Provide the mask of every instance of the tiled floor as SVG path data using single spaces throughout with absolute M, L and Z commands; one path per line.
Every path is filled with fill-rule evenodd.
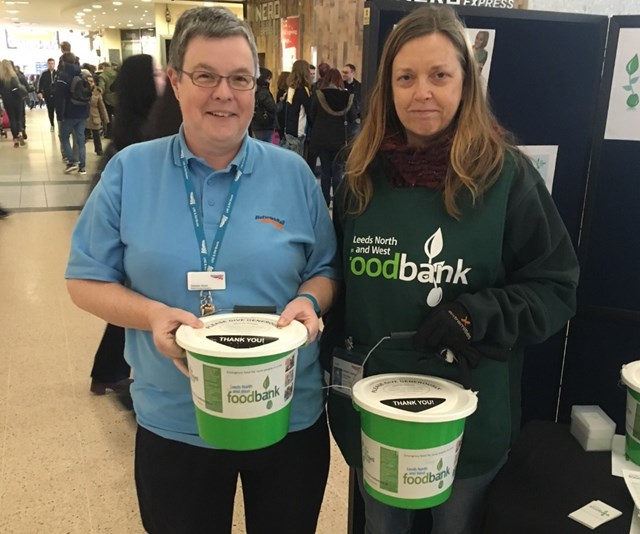
M 97 397 L 89 392 L 89 377 L 93 356 L 104 326 L 101 321 L 76 308 L 68 298 L 63 277 L 71 232 L 97 159 L 88 143 L 88 176 L 64 175 L 55 135 L 50 133 L 45 110 L 27 111 L 29 139 L 26 147 L 14 149 L 10 140 L 0 139 L 0 204 L 14 213 L 0 223 L 0 330 L 3 352 L 0 358 L 0 532 L 21 534 L 94 533 L 133 534 L 143 532 L 138 516 L 132 473 L 133 441 L 136 424 L 132 416 L 112 396 Z M 339 451 L 333 445 L 331 470 L 318 530 L 318 534 L 341 534 L 347 531 L 347 473 Z M 234 534 L 244 533 L 241 501 L 237 502 Z
M 7 131 L 7 138 L 0 138 L 0 205 L 15 211 L 75 209 L 81 206 L 86 198 L 88 185 L 91 178 L 91 171 L 95 168 L 98 158 L 93 151 L 93 145 L 90 140 L 86 145 L 88 175 L 80 175 L 76 172 L 68 175 L 62 172 L 65 166 L 62 162 L 57 132 L 51 132 L 45 107 L 26 111 L 28 139 L 24 147 L 14 148 L 11 138 L 11 131 Z

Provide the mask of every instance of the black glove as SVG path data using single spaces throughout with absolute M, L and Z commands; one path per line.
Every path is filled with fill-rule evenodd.
M 462 304 L 455 302 L 441 304 L 434 309 L 419 328 L 413 339 L 414 347 L 419 350 L 438 351 L 444 348 L 449 348 L 457 355 L 460 350 L 470 344 L 472 337 L 472 324 L 470 316 Z
M 471 389 L 472 382 L 471 377 L 471 370 L 476 368 L 483 357 L 503 362 L 507 361 L 509 354 L 509 349 L 505 349 L 493 344 L 483 342 L 479 342 L 471 345 L 462 346 L 455 350 L 454 355 L 459 367 L 459 380 L 465 389 Z M 444 358 L 446 355 L 446 347 L 440 350 L 440 356 Z

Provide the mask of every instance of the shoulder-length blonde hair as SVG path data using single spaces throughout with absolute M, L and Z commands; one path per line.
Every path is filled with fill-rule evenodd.
M 8 85 L 11 81 L 12 78 L 17 78 L 17 75 L 11 61 L 7 60 L 8 59 L 3 59 L 0 63 L 0 80 Z
M 309 87 L 309 77 L 310 73 L 309 68 L 309 63 L 305 60 L 298 60 L 293 63 L 291 72 L 287 80 L 288 87 L 295 89 L 305 87 Z
M 349 211 L 357 215 L 361 214 L 369 204 L 373 191 L 369 170 L 386 134 L 400 134 L 406 140 L 405 130 L 395 110 L 392 85 L 392 68 L 395 57 L 406 43 L 416 38 L 436 33 L 446 36 L 456 49 L 463 73 L 462 97 L 454 123 L 454 134 L 450 157 L 450 164 L 445 178 L 443 195 L 446 209 L 449 215 L 458 219 L 460 212 L 456 201 L 458 192 L 464 187 L 468 189 L 474 201 L 495 181 L 504 162 L 504 153 L 508 145 L 501 135 L 502 131 L 494 118 L 482 89 L 479 72 L 463 25 L 453 9 L 445 6 L 425 6 L 415 10 L 401 20 L 391 32 L 385 43 L 377 76 L 361 131 L 355 140 L 346 164 L 346 188 L 353 198 Z

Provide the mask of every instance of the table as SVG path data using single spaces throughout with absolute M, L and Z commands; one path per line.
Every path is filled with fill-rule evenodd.
M 594 500 L 600 500 L 623 512 L 622 516 L 602 525 L 594 531 L 598 534 L 627 534 L 631 523 L 633 508 L 633 501 L 622 478 L 611 476 L 611 451 L 586 452 L 570 433 L 568 425 L 539 421 L 532 421 L 526 424 L 512 449 L 509 459 L 492 484 L 488 495 L 485 534 L 587 534 L 591 530 L 567 517 L 569 513 Z

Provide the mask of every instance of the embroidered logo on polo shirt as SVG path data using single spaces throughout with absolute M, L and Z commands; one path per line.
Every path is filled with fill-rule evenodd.
M 279 230 L 283 230 L 286 221 L 274 217 L 263 215 L 256 215 L 255 218 L 258 222 L 272 224 L 275 228 Z

